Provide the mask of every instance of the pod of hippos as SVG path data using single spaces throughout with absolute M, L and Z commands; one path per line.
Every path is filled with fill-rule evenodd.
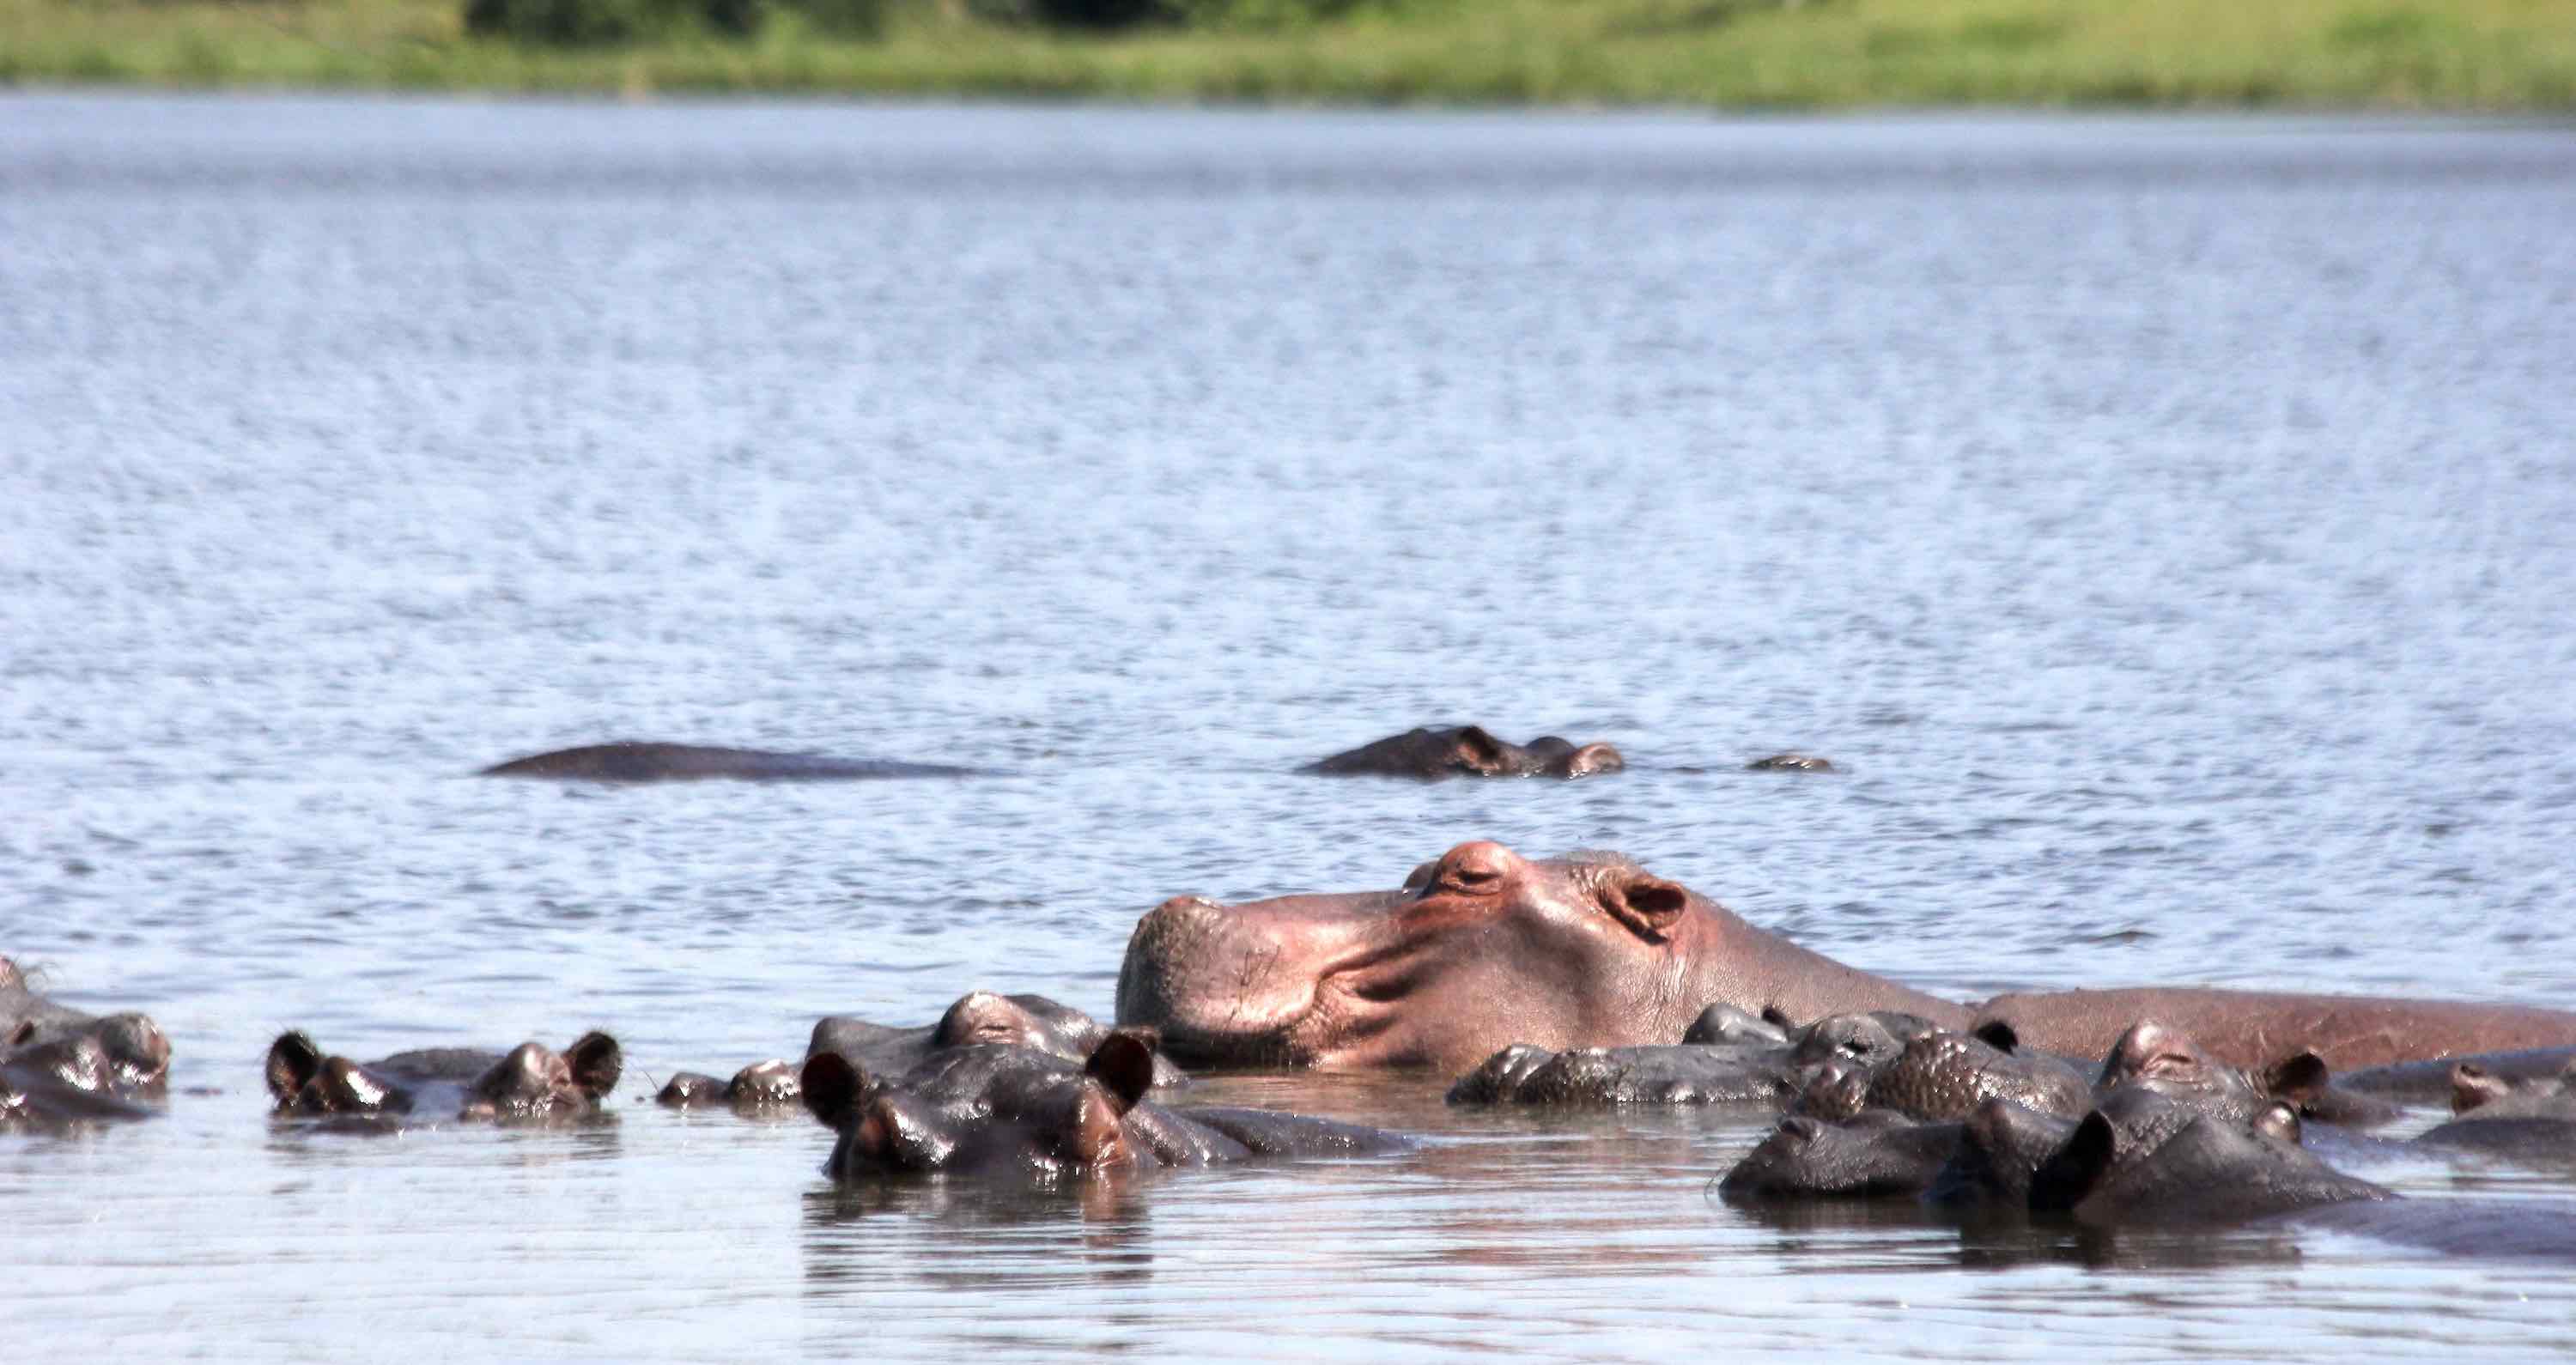
M 2089 1224 L 2299 1218 L 2456 1248 L 2576 1259 L 2576 1228 L 2528 1204 L 2444 1200 L 2435 1219 L 2327 1163 L 2326 1155 L 2386 1150 L 2576 1163 L 2576 1013 L 2506 1005 L 2179 988 L 2053 992 L 1950 1002 L 1842 964 L 1767 932 L 1624 855 L 1592 851 L 1542 859 L 1479 840 L 1418 865 L 1392 890 L 1294 895 L 1236 905 L 1176 896 L 1143 915 L 1127 942 L 1111 1024 L 1040 996 L 968 992 L 933 1024 L 896 1027 L 838 1015 L 816 1023 L 800 1060 L 758 1060 L 729 1077 L 675 1072 L 655 1098 L 669 1108 L 804 1109 L 832 1134 L 823 1170 L 838 1181 L 870 1181 L 920 1173 L 1059 1181 L 1124 1169 L 1405 1152 L 1410 1138 L 1329 1118 L 1177 1103 L 1189 1066 L 1415 1071 L 1459 1104 L 1573 1107 L 1632 1104 L 1749 1105 L 1782 1115 L 1773 1131 L 1715 1182 L 1726 1200 L 1895 1198 Z M 276 1038 L 263 1066 L 277 1121 L 370 1130 L 579 1121 L 599 1113 L 626 1070 L 617 1040 L 594 1030 L 566 1044 L 419 1050 L 363 1062 L 332 1054 L 300 1031 Z M 44 999 L 11 960 L 0 958 L 0 1131 L 46 1131 L 152 1118 L 166 1103 L 170 1042 L 141 1014 L 91 1015 Z M 965 777 L 977 769 L 665 744 L 616 743 L 539 755 L 487 768 L 488 775 L 596 781 Z M 1466 726 L 1415 730 L 1319 760 L 1301 771 L 1333 775 L 1582 777 L 1620 771 L 1618 750 L 1546 736 L 1521 746 Z M 2370 1135 L 2414 1106 L 2448 1106 L 2454 1117 L 2401 1145 Z M 1784 753 L 1750 763 L 1755 770 L 1832 771 L 1826 760 Z

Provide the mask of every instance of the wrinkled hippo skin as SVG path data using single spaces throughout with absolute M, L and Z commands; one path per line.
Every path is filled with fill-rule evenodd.
M 98 1016 L 59 1004 L 33 992 L 15 962 L 0 956 L 0 1060 L 8 1060 L 21 1050 L 85 1037 L 94 1040 L 108 1064 L 101 1086 L 131 1097 L 156 1093 L 166 1085 L 170 1056 L 169 1040 L 149 1017 L 137 1012 Z
M 1783 752 L 1752 760 L 1745 765 L 1747 771 L 1832 772 L 1837 771 L 1836 765 L 1826 758 L 1792 752 Z
M 1587 853 L 1530 860 L 1497 843 L 1474 842 L 1454 847 L 1394 891 L 1290 896 L 1228 907 L 1194 896 L 1170 899 L 1141 919 L 1128 944 L 1118 987 L 1118 1022 L 1157 1028 L 1170 1055 L 1186 1065 L 1271 1065 L 1347 1069 L 1424 1066 L 1464 1072 L 1514 1042 L 1554 1050 L 1663 1044 L 1681 1036 L 1711 1003 L 1793 1019 L 1876 1010 L 1903 1011 L 1949 1028 L 1967 1025 L 1967 1009 L 1832 961 L 1763 930 L 1619 854 Z
M 816 781 L 979 776 L 981 769 L 886 760 L 843 759 L 824 755 L 635 741 L 619 741 L 556 751 L 510 760 L 481 770 L 476 775 L 622 783 L 724 779 L 762 781 Z
M 1618 751 L 1607 743 L 1574 744 L 1557 736 L 1543 736 L 1523 746 L 1506 742 L 1473 725 L 1439 729 L 1419 728 L 1319 760 L 1298 770 L 1310 774 L 1399 776 L 1430 780 L 1459 776 L 1575 778 L 1620 771 L 1625 763 Z
M 1908 1040 L 1899 1056 L 1870 1075 L 1864 1094 L 1864 1107 L 1890 1110 L 1920 1121 L 1964 1120 L 1987 1100 L 2005 1099 L 2042 1113 L 2076 1118 L 2093 1108 L 2092 1090 L 2080 1073 L 2061 1059 L 2020 1047 L 2008 1030 L 1992 1029 L 1986 1037 L 1944 1030 L 1923 1033 Z
M 1232 1108 L 1166 1108 L 1143 1099 L 1153 1082 L 1155 1047 L 1149 1032 L 1114 1030 L 1079 1064 L 1027 1046 L 975 1044 L 939 1051 L 898 1079 L 877 1082 L 835 1050 L 810 1055 L 801 1075 L 804 1104 L 837 1138 L 824 1172 L 843 1182 L 903 1173 L 943 1173 L 1049 1181 L 1127 1169 L 1203 1165 L 1273 1155 L 1340 1156 L 1400 1151 L 1409 1143 L 1384 1131 L 1302 1116 Z
M 683 1071 L 674 1074 L 655 1095 L 656 1102 L 669 1108 L 688 1109 L 727 1106 L 743 1113 L 761 1113 L 785 1108 L 801 1099 L 800 1068 L 778 1058 L 746 1065 L 728 1081 L 703 1073 Z
M 273 1042 L 265 1066 L 266 1082 L 278 1114 L 390 1120 L 447 1113 L 466 1120 L 545 1121 L 593 1114 L 622 1073 L 622 1053 L 614 1039 L 601 1032 L 587 1033 L 559 1054 L 536 1042 L 523 1043 L 505 1054 L 473 1049 L 433 1049 L 403 1052 L 366 1065 L 323 1052 L 302 1032 L 287 1032 Z
M 2396 1062 L 2516 1049 L 2576 1045 L 2576 1014 L 2524 1006 L 2191 988 L 2135 988 L 2007 995 L 1988 1000 L 1977 1012 L 1978 1022 L 2005 1022 L 2027 1043 L 2060 1053 L 2099 1056 L 2135 1021 L 2152 1018 L 2188 1033 L 2214 1056 L 2233 1065 L 2255 1068 L 2304 1049 L 2342 1071 Z
M 1020 1046 L 1078 1063 L 1091 1056 L 1110 1031 L 1084 1012 L 1034 994 L 1003 995 L 978 989 L 958 998 L 934 1025 L 908 1027 L 887 1026 L 848 1016 L 831 1016 L 819 1021 L 811 1033 L 807 1057 L 823 1051 L 836 1051 L 867 1074 L 880 1077 L 901 1076 L 940 1051 L 972 1045 Z M 1167 1088 L 1186 1084 L 1186 1076 L 1166 1056 L 1154 1055 L 1154 1087 Z

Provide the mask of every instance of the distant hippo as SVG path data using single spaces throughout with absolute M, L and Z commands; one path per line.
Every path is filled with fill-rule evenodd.
M 846 759 L 822 755 L 635 741 L 619 741 L 544 753 L 503 762 L 481 770 L 477 775 L 623 783 L 724 779 L 763 781 L 819 781 L 909 778 L 949 778 L 981 775 L 981 769 L 887 760 Z
M 2576 1045 L 2576 1014 L 2524 1006 L 2214 989 L 2155 987 L 2004 995 L 1988 1001 L 1977 1010 L 1979 1022 L 2002 1021 L 2030 1044 L 2067 1055 L 2098 1056 L 2138 1019 L 2154 1019 L 2189 1034 L 2216 1058 L 2239 1067 L 2260 1067 L 2301 1051 L 2312 1052 L 2338 1070 L 2475 1053 Z
M 725 1105 L 743 1113 L 761 1113 L 785 1108 L 801 1099 L 801 1069 L 779 1058 L 746 1065 L 729 1080 L 689 1071 L 675 1073 L 656 1094 L 656 1102 L 670 1108 L 689 1109 Z
M 1028 1047 L 1075 1063 L 1090 1057 L 1110 1031 L 1087 1014 L 1043 996 L 1028 994 L 1004 995 L 978 989 L 958 998 L 934 1025 L 895 1028 L 847 1016 L 825 1017 L 814 1026 L 806 1056 L 825 1051 L 838 1052 L 872 1076 L 900 1076 L 939 1052 L 970 1045 L 1007 1045 Z M 1153 1085 L 1159 1088 L 1178 1086 L 1187 1080 L 1179 1068 L 1158 1052 L 1153 1057 Z
M 818 1051 L 806 1061 L 801 1084 L 808 1111 L 838 1135 L 824 1172 L 840 1181 L 929 1172 L 1052 1180 L 1141 1167 L 1198 1166 L 1268 1155 L 1349 1156 L 1403 1150 L 1406 1140 L 1378 1129 L 1251 1109 L 1165 1108 L 1143 1099 L 1153 1082 L 1155 1047 L 1150 1033 L 1123 1029 L 1112 1032 L 1079 1064 L 1029 1047 L 977 1044 L 942 1051 L 894 1081 L 875 1082 L 838 1051 Z
M 150 1018 L 137 1012 L 98 1016 L 56 1003 L 34 993 L 15 962 L 0 956 L 0 1059 L 19 1049 L 85 1036 L 96 1040 L 110 1068 L 103 1083 L 125 1092 L 156 1092 L 166 1084 L 171 1052 L 167 1038 Z
M 1493 842 L 1454 847 L 1394 891 L 1290 896 L 1228 907 L 1194 896 L 1169 900 L 1141 918 L 1127 948 L 1117 993 L 1119 1023 L 1158 1028 L 1166 1048 L 1180 1063 L 1328 1068 L 1435 1067 L 1456 1074 L 1516 1042 L 1550 1050 L 1670 1043 L 1714 1003 L 1794 1019 L 1877 1010 L 1904 1011 L 1949 1029 L 1967 1027 L 1968 1009 L 1831 961 L 1763 930 L 1621 855 L 1593 852 L 1535 861 Z
M 622 1072 L 622 1053 L 616 1041 L 605 1033 L 588 1032 L 559 1054 L 536 1042 L 523 1043 L 505 1054 L 471 1049 L 432 1049 L 404 1052 L 364 1065 L 323 1053 L 304 1032 L 288 1032 L 275 1039 L 266 1062 L 266 1082 L 279 1114 L 348 1116 L 389 1120 L 417 1113 L 428 1116 L 450 1111 L 459 1119 L 537 1121 L 589 1115 L 615 1086 Z
M 1751 771 L 1837 772 L 1835 764 L 1827 758 L 1791 752 L 1782 752 L 1753 760 L 1744 766 Z
M 1620 771 L 1625 763 L 1618 750 L 1605 743 L 1574 744 L 1557 736 L 1542 736 L 1524 746 L 1506 742 L 1473 725 L 1440 729 L 1419 728 L 1310 763 L 1298 771 L 1315 774 L 1400 776 L 1431 780 L 1458 776 L 1575 778 Z

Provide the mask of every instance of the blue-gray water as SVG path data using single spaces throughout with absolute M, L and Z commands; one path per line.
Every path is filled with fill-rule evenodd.
M 1428 1132 L 1417 1158 L 1193 1173 L 1035 1197 L 937 1184 L 833 1195 L 817 1125 L 676 1117 L 641 1103 L 652 1077 L 796 1053 L 820 1013 L 921 1022 L 970 986 L 1047 992 L 1105 1015 L 1128 926 L 1162 897 L 1381 887 L 1456 841 L 1615 847 L 1831 954 L 1961 998 L 2022 986 L 2195 981 L 2575 1003 L 2576 135 L 2563 125 L 2055 119 L 1834 120 L 35 97 L 0 99 L 0 940 L 75 1003 L 151 1010 L 179 1053 L 168 1118 L 72 1141 L 0 1138 L 8 1336 L 44 1356 L 358 1357 L 1146 1354 L 1901 1355 L 2536 1356 L 2576 1349 L 2564 1269 L 2440 1261 L 2353 1236 L 2274 1231 L 1997 1245 L 1909 1215 L 1740 1213 L 1701 1189 L 1767 1125 L 1748 1114 L 1648 1112 L 1580 1119 L 1447 1112 L 1436 1079 L 1244 1078 L 1215 1090 Z M 630 1059 L 613 1125 L 365 1140 L 269 1127 L 257 1062 L 287 1026 L 350 1054 L 572 1034 L 610 1027 Z M 1007 768 L 976 782 L 593 790 L 462 776 L 501 757 L 627 736 Z M 1616 741 L 1633 769 L 1576 785 L 1325 782 L 1290 767 L 1417 722 Z M 2364 1171 L 2418 1196 L 2576 1194 L 2569 1176 L 2427 1162 Z M 1834 756 L 1845 777 L 1745 774 L 1738 763 L 1792 745 Z

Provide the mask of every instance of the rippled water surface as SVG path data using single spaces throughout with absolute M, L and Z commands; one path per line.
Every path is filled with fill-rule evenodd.
M 1527 1354 L 2542 1356 L 2576 1350 L 2566 1269 L 2437 1259 L 2340 1232 L 1990 1238 L 1899 1210 L 1744 1213 L 1702 1192 L 1765 1123 L 1727 1111 L 1556 1117 L 1446 1111 L 1437 1078 L 1228 1078 L 1211 1091 L 1425 1132 L 1418 1155 L 1014 1191 L 934 1184 L 834 1192 L 816 1125 L 670 1115 L 641 1102 L 655 1077 L 795 1052 L 824 1012 L 922 1023 L 969 986 L 1045 992 L 1106 1015 L 1127 928 L 1162 897 L 1384 887 L 1455 841 L 1616 848 L 1830 954 L 1962 999 L 2020 986 L 2206 981 L 2570 1004 L 2575 998 L 2576 136 L 2563 126 L 1996 119 L 1740 123 L 1683 118 L 11 97 L 0 111 L 0 946 L 77 1004 L 151 1010 L 179 1049 L 167 1118 L 69 1141 L 0 1137 L 10 1338 L 134 1357 L 847 1356 Z M 571 1035 L 610 1027 L 630 1062 L 610 1123 L 371 1140 L 269 1126 L 257 1062 L 287 1026 L 350 1054 Z M 466 778 L 501 757 L 632 735 L 1005 769 L 977 781 L 603 790 Z M 1296 777 L 1294 764 L 1420 722 L 1463 721 L 1619 743 L 1632 770 L 1595 782 L 1420 785 Z M 2423 1162 L 2362 1171 L 2425 1198 L 2576 1196 L 2569 1177 Z M 1787 746 L 1831 754 L 1842 777 L 1743 773 L 1743 760 Z

